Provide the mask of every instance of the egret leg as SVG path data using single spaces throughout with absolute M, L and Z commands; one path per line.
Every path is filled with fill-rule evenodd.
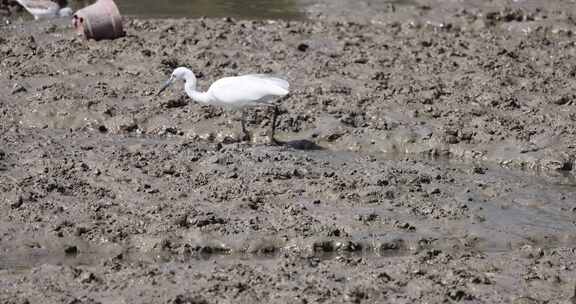
M 272 105 L 271 108 L 272 108 L 272 112 L 271 127 L 269 135 L 269 140 L 270 144 L 278 145 L 277 144 L 279 143 L 275 140 L 274 135 L 275 137 L 276 122 L 278 114 L 278 106 L 276 105 Z
M 247 110 L 243 109 L 241 111 L 241 132 L 243 133 L 243 137 L 242 140 L 249 141 L 250 139 L 250 135 L 247 130 L 245 125 L 246 115 L 246 111 Z

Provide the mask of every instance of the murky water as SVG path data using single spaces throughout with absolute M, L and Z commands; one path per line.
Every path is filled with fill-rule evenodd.
M 284 19 L 288 20 L 303 19 L 305 16 L 304 12 L 307 6 L 312 5 L 318 1 L 311 0 L 168 0 L 164 1 L 148 0 L 115 0 L 122 14 L 128 16 L 135 16 L 143 18 L 181 18 L 188 17 L 192 18 L 205 17 L 231 17 L 239 19 Z M 378 7 L 384 5 L 409 5 L 414 4 L 412 0 L 364 0 L 359 2 L 372 6 Z M 78 8 L 91 4 L 93 0 L 69 0 L 73 2 L 73 7 Z
M 296 0 L 168 0 L 164 1 L 148 0 L 120 0 L 116 2 L 120 10 L 123 15 L 145 17 L 165 18 L 170 17 L 178 18 L 187 17 L 231 17 L 243 19 L 302 19 L 303 15 L 300 10 Z

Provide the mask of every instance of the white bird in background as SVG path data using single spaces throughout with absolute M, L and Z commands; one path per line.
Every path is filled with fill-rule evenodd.
M 59 4 L 55 2 L 48 0 L 16 0 L 20 5 L 26 9 L 29 13 L 33 15 L 36 20 L 43 19 L 48 19 L 58 17 L 72 16 L 73 10 L 68 7 L 61 8 Z
M 242 114 L 241 127 L 246 139 L 250 137 L 245 127 L 245 112 L 243 108 L 250 106 L 256 106 L 261 105 L 273 107 L 273 115 L 271 124 L 270 141 L 275 144 L 274 134 L 276 122 L 277 108 L 273 101 L 285 96 L 289 93 L 289 84 L 286 80 L 263 74 L 251 74 L 239 76 L 222 78 L 214 82 L 206 92 L 199 92 L 196 88 L 197 80 L 194 74 L 190 69 L 183 67 L 178 67 L 172 73 L 170 78 L 159 91 L 157 95 L 161 93 L 169 86 L 177 80 L 185 80 L 184 90 L 190 98 L 201 103 L 225 107 L 236 108 L 242 108 Z

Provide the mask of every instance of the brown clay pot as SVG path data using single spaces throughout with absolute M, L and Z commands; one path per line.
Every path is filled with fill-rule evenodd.
M 73 24 L 78 34 L 83 34 L 88 39 L 93 39 L 97 40 L 106 39 L 114 39 L 125 35 L 122 25 L 122 17 L 116 5 L 113 0 L 98 0 L 93 4 L 78 10 L 73 16 Z

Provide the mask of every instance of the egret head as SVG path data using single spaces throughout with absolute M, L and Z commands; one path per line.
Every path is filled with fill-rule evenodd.
M 167 88 L 173 83 L 177 81 L 178 80 L 186 80 L 187 84 L 192 86 L 193 87 L 197 86 L 196 85 L 196 78 L 194 74 L 190 69 L 183 67 L 177 67 L 172 73 L 170 77 L 162 87 L 157 94 L 158 95 L 159 95 Z

